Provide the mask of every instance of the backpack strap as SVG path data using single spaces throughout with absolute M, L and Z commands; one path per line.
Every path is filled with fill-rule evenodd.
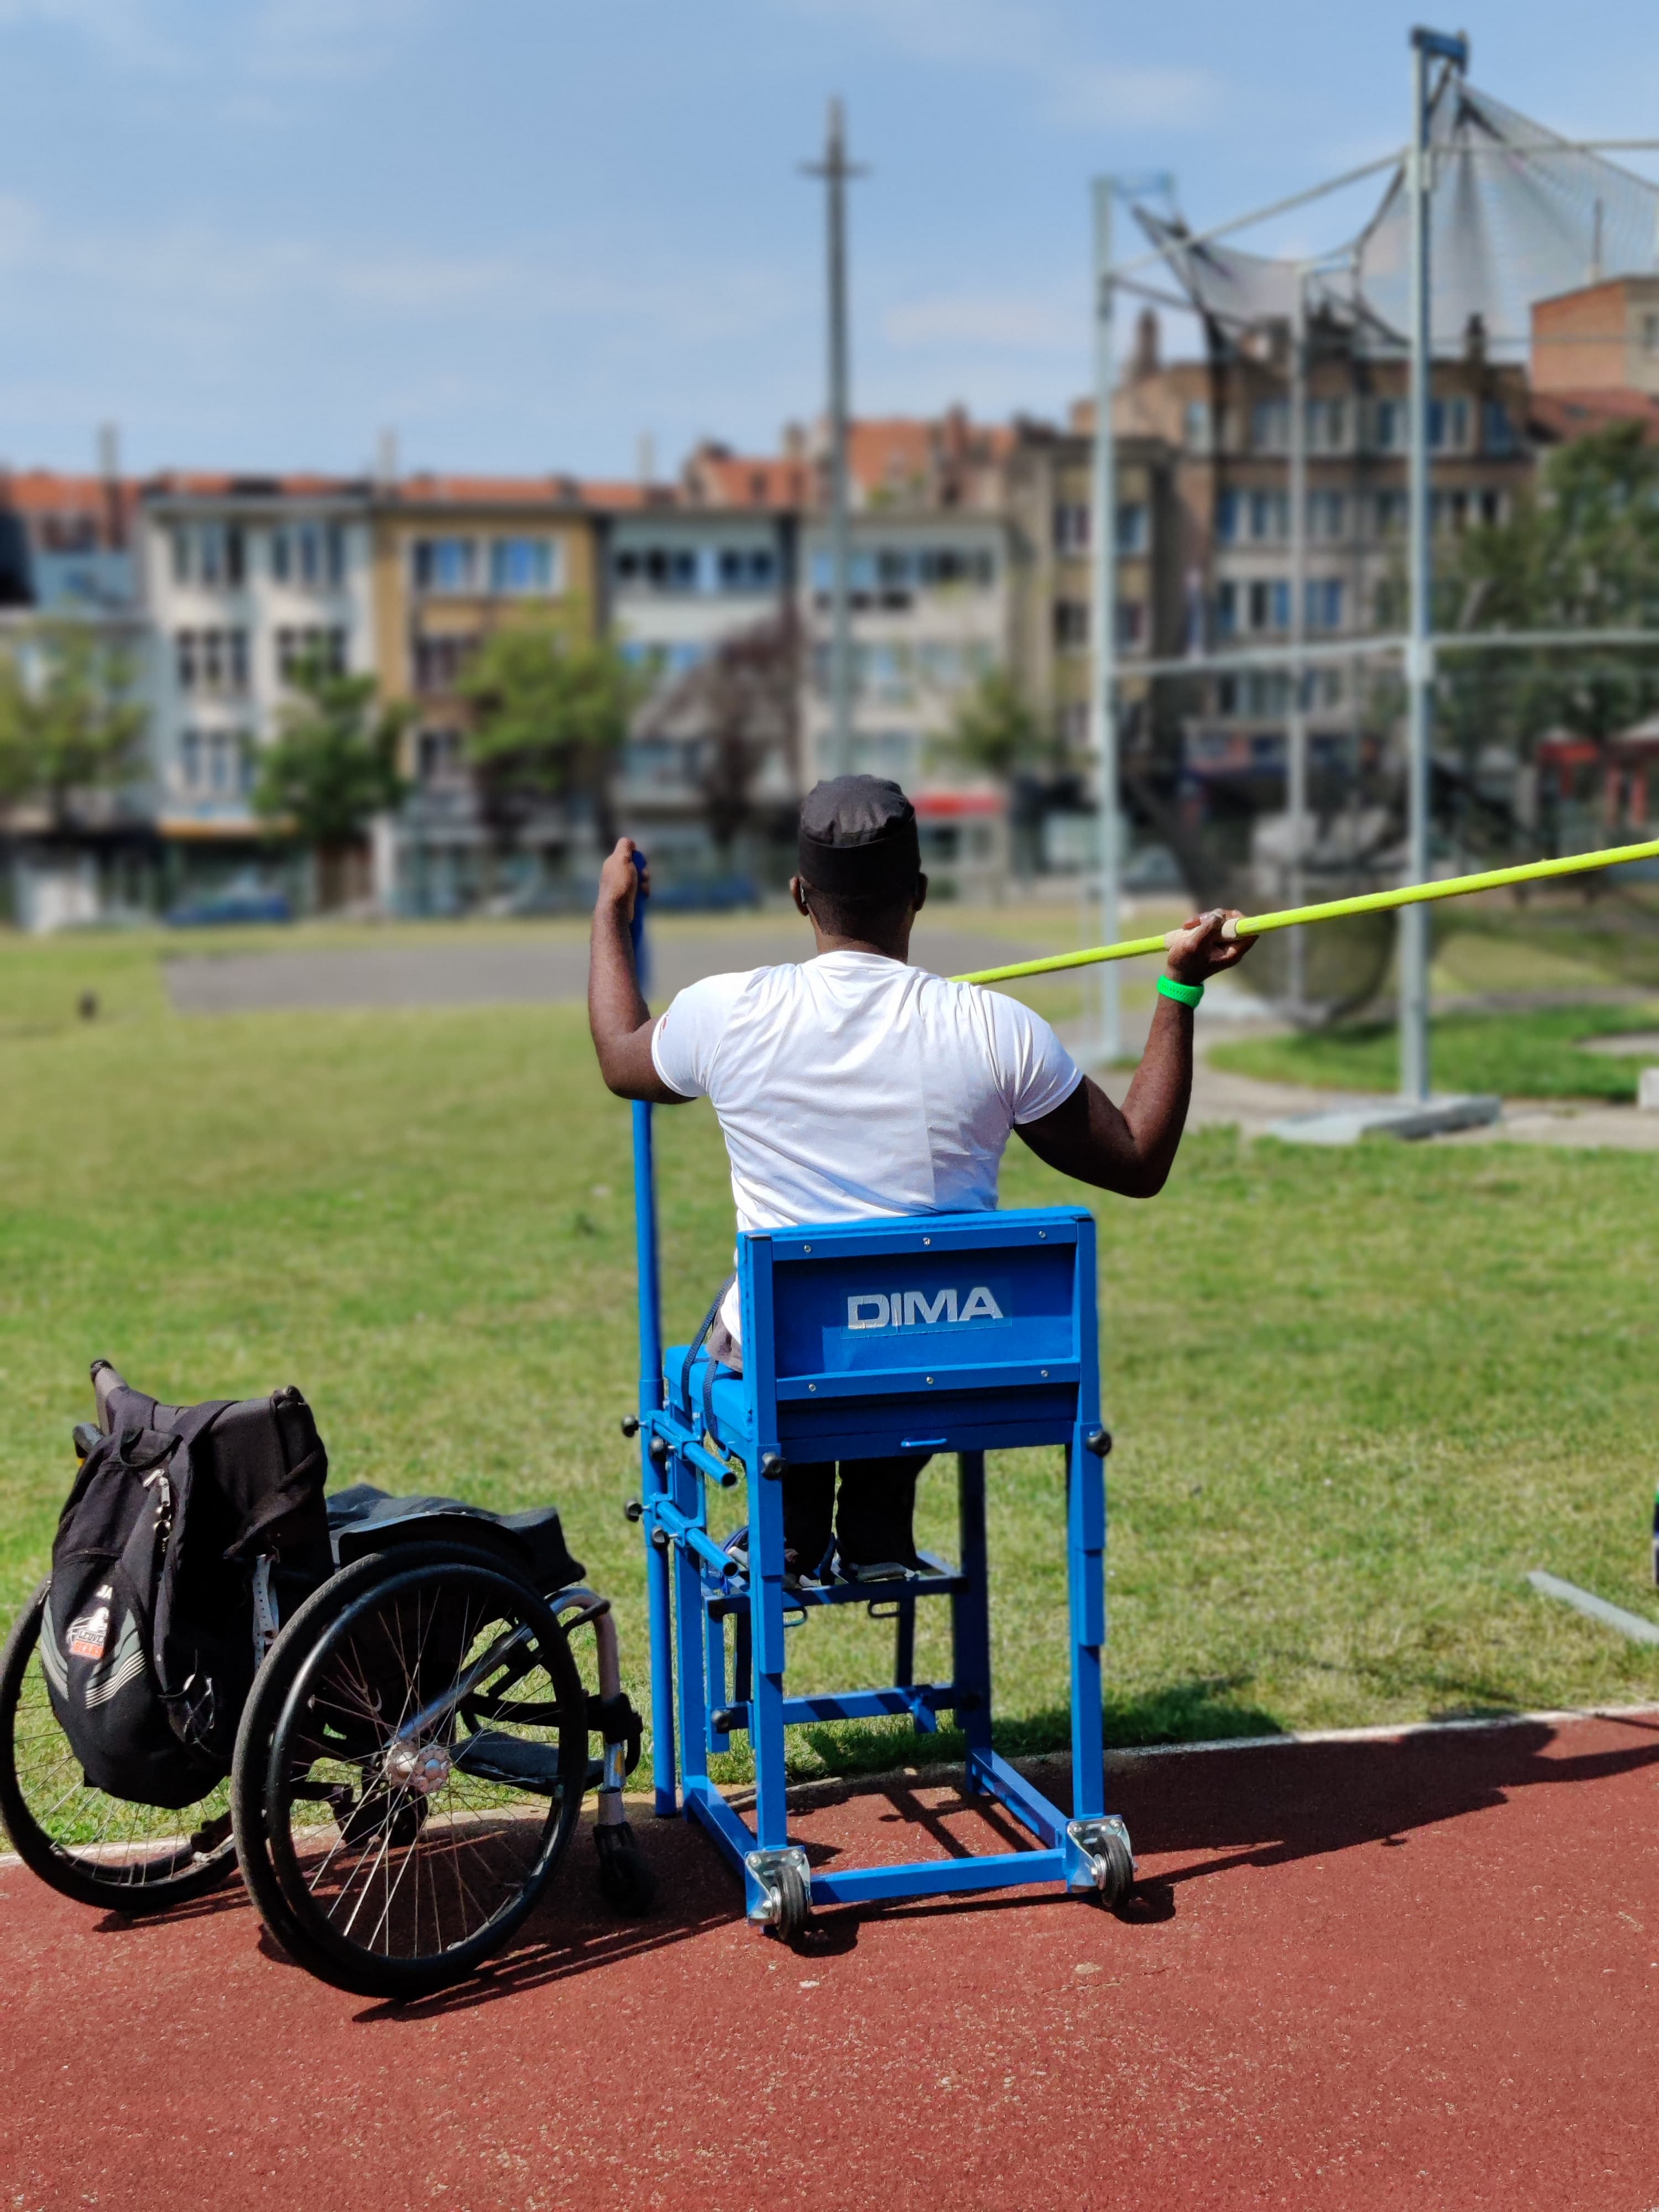
M 223 1554 L 226 1562 L 240 1562 L 264 1548 L 261 1540 L 270 1528 L 307 1502 L 319 1491 L 326 1474 L 327 1458 L 320 1442 L 298 1462 L 278 1488 L 265 1496 Z

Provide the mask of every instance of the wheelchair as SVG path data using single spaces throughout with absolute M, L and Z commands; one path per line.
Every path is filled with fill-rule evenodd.
M 325 1981 L 366 1996 L 416 1997 L 460 1980 L 509 1940 L 538 1904 L 566 1858 L 586 1793 L 599 1791 L 598 1875 L 604 1896 L 620 1912 L 648 1910 L 653 1880 L 622 1814 L 621 1787 L 640 1757 L 641 1723 L 622 1687 L 615 1620 L 566 1550 L 556 1508 L 498 1516 L 449 1499 L 393 1498 L 363 1484 L 326 1498 L 329 1562 L 320 1573 L 261 1560 L 252 1571 L 256 1662 L 227 1773 L 204 1773 L 201 1799 L 182 1808 L 137 1803 L 93 1787 L 53 1708 L 48 1678 L 58 1647 L 49 1634 L 50 1577 L 19 1615 L 0 1656 L 0 1820 L 21 1861 L 62 1894 L 124 1915 L 162 1911 L 204 1896 L 239 1868 L 267 1929 L 291 1959 Z M 107 1431 L 84 1423 L 74 1433 L 82 1462 Z M 112 1369 L 99 1376 L 102 1420 Z

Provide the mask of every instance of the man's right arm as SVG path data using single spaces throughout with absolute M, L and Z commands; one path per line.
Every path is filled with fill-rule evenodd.
M 1018 1128 L 1018 1133 L 1046 1164 L 1080 1182 L 1128 1197 L 1152 1197 L 1164 1188 L 1180 1143 L 1190 1097 L 1193 1058 L 1194 1009 L 1159 994 L 1146 1049 L 1121 1109 L 1088 1077 L 1051 1113 Z M 1224 939 L 1219 933 L 1229 914 L 1215 910 L 1186 924 L 1170 947 L 1165 969 L 1176 981 L 1198 984 L 1238 963 L 1252 939 Z
M 631 924 L 641 880 L 632 840 L 623 838 L 604 863 L 592 926 L 588 1000 L 590 1028 L 602 1077 L 611 1092 L 628 1098 L 661 1103 L 688 1103 L 684 1095 L 665 1083 L 656 1069 L 651 1049 L 654 1022 L 640 989 L 633 955 Z

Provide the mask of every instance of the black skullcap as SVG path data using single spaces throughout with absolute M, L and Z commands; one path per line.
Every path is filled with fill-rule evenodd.
M 866 775 L 846 775 L 817 784 L 801 804 L 798 842 L 799 873 L 809 886 L 831 895 L 858 898 L 902 897 L 912 888 L 920 872 L 920 847 L 915 808 L 896 783 Z

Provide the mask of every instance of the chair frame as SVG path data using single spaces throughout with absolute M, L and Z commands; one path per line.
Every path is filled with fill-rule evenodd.
M 641 1367 L 638 1411 L 650 1631 L 655 1811 L 666 1818 L 684 1808 L 704 1826 L 743 1879 L 751 1920 L 787 1923 L 790 1896 L 836 1905 L 1050 1883 L 1116 1899 L 1133 1875 L 1127 1829 L 1105 1807 L 1101 1651 L 1105 1635 L 1106 1434 L 1100 1425 L 1095 1224 L 1088 1211 L 1073 1207 L 879 1219 L 743 1235 L 738 1241 L 744 1372 L 714 1370 L 701 1347 L 662 1348 L 651 1106 L 634 1106 Z M 815 1872 L 788 1834 L 784 1735 L 789 1726 L 908 1712 L 919 1735 L 933 1733 L 939 1711 L 952 1711 L 967 1742 L 966 1790 L 999 1802 L 1034 1839 L 1031 1849 Z M 1065 1448 L 1073 1809 L 1069 1817 L 994 1748 L 985 1501 L 986 1449 L 1051 1443 Z M 781 1475 L 789 1462 L 877 1456 L 909 1449 L 957 1454 L 961 1559 L 903 1582 L 785 1590 Z M 890 1608 L 896 1624 L 895 1682 L 887 1688 L 816 1696 L 786 1694 L 786 1629 L 822 1607 L 858 1602 Z M 918 1684 L 912 1678 L 915 1604 L 922 1597 L 948 1598 L 953 1620 L 951 1680 Z M 733 1486 L 746 1480 L 750 1509 L 748 1571 L 741 1571 L 708 1531 L 708 1492 Z M 757 1769 L 752 1830 L 708 1776 L 708 1759 L 748 1733 Z M 945 1278 L 1016 1285 L 973 1325 L 939 1304 Z M 897 1314 L 896 1293 L 909 1326 L 888 1327 L 873 1318 L 878 1304 Z M 729 1668 L 725 1621 L 735 1623 Z

